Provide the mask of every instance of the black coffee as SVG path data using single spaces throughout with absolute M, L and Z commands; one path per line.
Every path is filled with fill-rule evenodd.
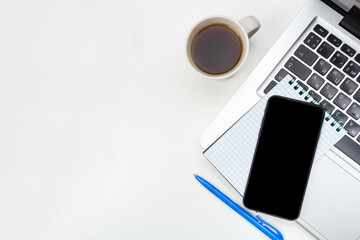
M 216 25 L 211 25 L 201 30 L 195 38 L 193 42 L 191 51 L 193 60 L 196 65 L 203 71 L 210 74 L 222 74 L 227 72 L 234 68 L 240 60 L 242 51 L 242 46 L 240 38 L 236 32 L 230 27 L 225 25 L 215 24 Z

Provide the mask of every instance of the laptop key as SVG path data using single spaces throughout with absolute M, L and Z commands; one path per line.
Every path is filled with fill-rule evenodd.
M 334 105 L 336 105 L 343 110 L 351 103 L 351 99 L 348 97 L 343 93 L 339 93 L 336 98 L 335 98 L 333 102 L 336 104 Z
M 264 93 L 267 94 L 271 89 L 277 85 L 278 84 L 274 81 L 271 81 L 265 89 L 264 88 Z
M 308 91 L 309 87 L 302 82 L 298 80 L 297 81 L 297 82 L 300 86 L 301 87 L 306 91 Z
M 335 108 L 334 106 L 327 101 L 325 100 L 323 100 L 320 104 L 321 108 L 322 106 L 326 112 L 331 113 L 332 113 Z
M 356 62 L 360 63 L 360 53 L 358 54 L 357 54 L 355 58 L 354 58 Z
M 328 75 L 327 78 L 329 80 L 336 85 L 337 85 L 342 81 L 345 76 L 344 74 L 335 68 L 334 67 Z
M 345 136 L 336 143 L 335 146 L 337 148 L 349 157 L 359 164 L 360 164 L 360 146 L 349 137 L 345 135 Z
M 288 75 L 291 75 L 289 76 L 293 77 L 292 75 L 288 73 L 285 69 L 281 69 L 277 74 L 275 77 L 275 81 L 276 80 L 279 82 Z
M 337 47 L 339 47 L 342 43 L 342 41 L 334 35 L 332 34 L 330 34 L 327 39 L 330 43 Z
M 314 69 L 322 75 L 325 75 L 330 69 L 331 67 L 332 66 L 323 59 L 321 59 L 315 64 Z
M 301 44 L 294 53 L 295 57 L 296 55 L 297 57 L 308 65 L 310 66 L 317 60 L 318 56 L 313 52 L 303 45 Z
M 356 120 L 358 120 L 360 117 L 360 105 L 356 104 L 358 103 L 353 102 L 349 108 L 348 107 L 347 113 Z
M 358 84 L 351 80 L 352 79 L 346 78 L 344 82 L 341 84 L 340 88 L 346 93 L 350 95 L 354 93 L 358 86 Z
M 344 44 L 341 48 L 342 51 L 349 56 L 352 57 L 355 55 L 356 51 L 348 45 L 346 44 Z
M 299 61 L 293 57 L 289 57 L 291 58 L 285 63 L 285 67 L 301 79 L 304 80 L 310 75 L 311 71 L 311 70 Z
M 328 83 L 325 84 L 325 85 L 320 92 L 320 93 L 328 99 L 331 100 L 335 95 L 338 91 L 338 89 L 330 84 Z
M 332 53 L 334 52 L 335 48 L 333 47 L 329 44 L 327 42 L 323 42 L 317 50 L 317 52 L 321 55 L 326 58 L 329 58 Z
M 308 33 L 310 34 L 305 38 L 304 43 L 310 47 L 310 48 L 314 49 L 318 46 L 321 41 L 321 38 L 319 37 L 315 34 L 311 32 L 312 33 Z
M 353 98 L 359 102 L 360 102 L 360 89 L 354 94 Z
M 317 74 L 315 73 L 313 73 L 307 82 L 308 84 L 316 90 L 317 90 L 322 86 L 325 81 L 324 79 Z
M 317 33 L 322 37 L 325 37 L 328 33 L 328 31 L 320 25 L 318 23 L 314 28 L 313 30 Z
M 346 122 L 348 118 L 345 114 L 338 110 L 336 110 L 333 115 L 333 117 L 339 124 L 344 125 Z
M 331 57 L 330 62 L 332 63 L 339 68 L 342 68 L 347 61 L 348 59 L 348 57 L 347 57 L 343 54 L 340 52 L 338 51 Z
M 360 129 L 360 125 L 355 122 L 356 121 L 350 120 L 349 121 L 344 128 L 348 133 L 350 136 L 354 137 L 359 133 Z
M 360 125 L 353 121 L 354 120 L 349 120 L 349 121 L 344 128 L 348 133 L 350 136 L 354 137 L 359 133 L 360 129 Z
M 310 90 L 309 93 L 309 95 L 311 95 L 313 99 L 317 102 L 320 102 L 322 98 L 322 97 L 312 90 Z
M 343 71 L 351 77 L 355 78 L 357 74 L 358 74 L 360 70 L 360 66 L 355 63 L 356 62 L 351 61 L 344 67 Z

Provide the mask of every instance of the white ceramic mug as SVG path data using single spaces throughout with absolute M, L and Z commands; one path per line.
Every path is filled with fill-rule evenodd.
M 253 16 L 248 16 L 239 21 L 237 21 L 229 17 L 225 16 L 212 16 L 204 19 L 198 22 L 192 29 L 189 34 L 187 39 L 186 50 L 187 57 L 194 70 L 203 76 L 213 79 L 224 79 L 229 77 L 236 73 L 241 67 L 245 61 L 247 57 L 249 50 L 249 39 L 257 32 L 261 25 L 257 19 Z M 205 72 L 198 67 L 194 62 L 192 55 L 192 47 L 195 37 L 205 28 L 209 26 L 215 24 L 219 24 L 228 26 L 233 29 L 237 33 L 240 38 L 242 45 L 242 51 L 241 56 L 236 65 L 230 70 L 224 73 L 220 74 L 212 74 Z

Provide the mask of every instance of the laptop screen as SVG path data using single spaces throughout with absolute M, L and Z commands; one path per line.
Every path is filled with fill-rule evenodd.
M 347 12 L 355 5 L 356 6 L 359 8 L 360 8 L 360 0 L 329 0 Z

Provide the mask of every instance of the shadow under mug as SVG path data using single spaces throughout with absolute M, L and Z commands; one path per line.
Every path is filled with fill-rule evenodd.
M 259 29 L 261 25 L 257 19 L 253 16 L 248 16 L 239 21 L 237 21 L 229 17 L 225 16 L 212 16 L 204 19 L 200 21 L 193 27 L 188 36 L 186 46 L 186 51 L 187 57 L 194 70 L 201 75 L 213 79 L 224 79 L 228 78 L 237 72 L 241 67 L 245 61 L 247 57 L 249 50 L 249 40 Z M 224 25 L 229 27 L 236 32 L 240 39 L 242 47 L 241 57 L 240 58 L 235 66 L 227 72 L 219 74 L 214 74 L 208 73 L 199 68 L 195 63 L 193 59 L 192 53 L 192 49 L 193 43 L 195 39 L 200 32 L 207 27 L 212 25 Z

